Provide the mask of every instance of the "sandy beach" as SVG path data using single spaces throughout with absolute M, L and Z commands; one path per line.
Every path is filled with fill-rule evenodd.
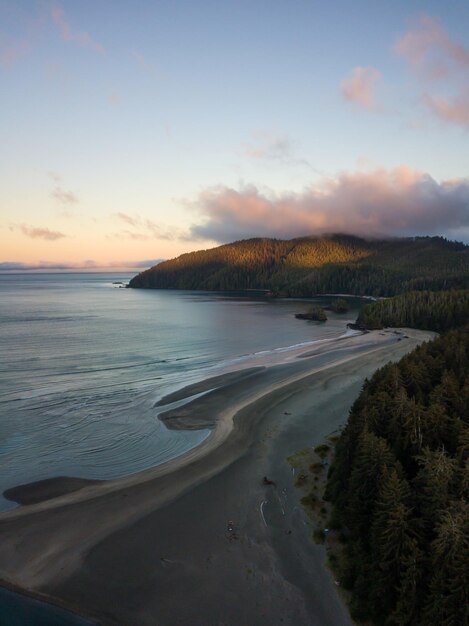
M 109 481 L 88 481 L 62 477 L 9 490 L 8 497 L 24 505 L 0 515 L 0 578 L 17 587 L 39 594 L 105 624 L 178 626 L 251 626 L 272 624 L 320 626 L 342 626 L 352 624 L 325 563 L 325 548 L 311 542 L 312 529 L 298 504 L 299 497 L 286 457 L 307 446 L 315 446 L 346 422 L 349 409 L 366 377 L 390 360 L 396 360 L 435 333 L 403 329 L 344 337 L 301 349 L 288 362 L 270 367 L 256 367 L 203 381 L 160 400 L 161 418 L 169 428 L 212 428 L 211 434 L 200 446 L 167 463 L 121 479 Z M 262 485 L 263 475 L 275 480 L 276 486 Z M 171 409 L 170 402 L 187 399 L 184 406 Z

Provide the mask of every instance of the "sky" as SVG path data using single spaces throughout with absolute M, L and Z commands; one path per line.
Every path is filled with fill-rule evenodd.
M 465 0 L 324 1 L 306 0 L 60 0 L 0 0 L 0 269 L 149 267 L 155 260 L 248 237 L 269 236 L 282 238 L 344 232 L 370 237 L 436 235 L 469 242 L 469 3 Z

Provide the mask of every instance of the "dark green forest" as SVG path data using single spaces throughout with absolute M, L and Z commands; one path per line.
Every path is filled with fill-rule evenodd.
M 380 329 L 386 327 L 410 327 L 441 332 L 464 324 L 469 321 L 469 290 L 451 290 L 436 292 L 427 291 L 415 292 L 410 292 L 363 306 L 357 320 L 357 324 L 368 329 Z
M 339 530 L 345 545 L 337 567 L 341 585 L 351 590 L 351 613 L 356 620 L 369 620 L 375 625 L 424 626 L 460 626 L 468 623 L 469 557 L 469 508 L 467 500 L 469 484 L 469 327 L 452 331 L 415 349 L 396 364 L 389 364 L 379 370 L 366 382 L 360 395 L 353 405 L 347 424 L 337 444 L 335 458 L 330 471 L 326 494 L 333 506 L 331 526 Z
M 309 237 L 290 240 L 262 239 L 251 239 L 182 255 L 172 260 L 163 262 L 139 274 L 130 281 L 129 286 L 136 288 L 169 288 L 199 290 L 228 290 L 264 289 L 283 296 L 308 296 L 327 293 L 388 296 L 411 290 L 432 290 L 469 288 L 469 246 L 439 237 L 422 237 L 368 241 L 354 236 L 335 235 L 327 237 Z

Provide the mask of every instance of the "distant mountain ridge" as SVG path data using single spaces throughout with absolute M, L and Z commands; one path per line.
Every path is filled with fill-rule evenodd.
M 263 289 L 285 296 L 307 296 L 324 293 L 343 293 L 382 296 L 388 296 L 412 290 L 436 290 L 458 288 L 469 288 L 469 246 L 459 242 L 449 241 L 441 237 L 416 237 L 373 241 L 347 235 L 318 236 L 284 240 L 258 238 L 239 241 L 214 248 L 184 254 L 174 259 L 163 262 L 135 276 L 128 285 L 133 288 L 150 288 L 224 291 L 234 290 Z

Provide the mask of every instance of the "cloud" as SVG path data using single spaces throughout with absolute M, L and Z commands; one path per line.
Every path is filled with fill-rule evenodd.
M 439 118 L 469 128 L 469 87 L 465 92 L 453 98 L 442 97 L 426 95 L 424 99 L 427 104 Z
M 162 225 L 147 218 L 144 218 L 138 215 L 132 215 L 122 212 L 118 212 L 113 215 L 119 220 L 132 227 L 134 230 L 125 229 L 121 230 L 113 235 L 114 238 L 124 238 L 136 240 L 162 239 L 172 241 L 183 237 L 182 232 L 179 228 Z
M 147 74 L 152 78 L 157 78 L 157 69 L 155 65 L 149 62 L 143 53 L 139 51 L 134 49 L 135 50 L 130 50 L 130 55 L 135 61 L 143 72 Z
M 36 263 L 30 263 L 10 261 L 0 262 L 0 271 L 16 271 L 20 270 L 24 271 L 29 270 L 59 270 L 82 269 L 91 269 L 97 267 L 93 261 L 86 261 L 79 263 L 60 263 L 43 261 L 39 261 Z
M 422 100 L 432 113 L 442 120 L 464 127 L 469 129 L 469 48 L 451 38 L 438 19 L 424 14 L 419 19 L 412 22 L 407 32 L 398 39 L 395 45 L 395 51 L 407 61 L 412 71 L 417 78 L 430 84 L 432 92 L 440 86 L 445 95 L 439 95 L 435 93 L 424 93 Z
M 142 268 L 148 268 L 157 265 L 166 259 L 157 258 L 159 259 L 153 259 L 137 261 L 124 261 L 114 262 L 109 265 L 111 267 L 126 267 L 139 269 Z
M 266 194 L 251 186 L 238 190 L 222 186 L 208 189 L 199 196 L 196 208 L 203 217 L 203 223 L 194 225 L 191 230 L 192 237 L 227 242 L 239 239 L 260 236 L 284 238 L 337 232 L 368 236 L 386 236 L 424 234 L 440 234 L 469 225 L 469 179 L 437 182 L 428 174 L 414 170 L 405 165 L 392 170 L 378 169 L 370 171 L 344 172 L 333 178 L 323 178 L 319 185 L 311 186 L 299 193 Z
M 57 185 L 51 193 L 51 196 L 55 199 L 62 205 L 72 205 L 78 203 L 78 198 L 73 192 L 65 190 L 61 186 Z
M 28 53 L 29 49 L 29 44 L 25 41 L 16 41 L 10 40 L 8 41 L 0 41 L 0 65 L 6 69 L 10 69 L 13 65 Z
M 457 41 L 452 40 L 437 18 L 423 14 L 416 20 L 412 20 L 406 33 L 397 40 L 395 46 L 395 51 L 409 62 L 413 69 L 430 78 L 442 78 L 455 68 L 469 69 L 469 50 Z
M 381 73 L 376 69 L 372 67 L 355 67 L 350 77 L 342 81 L 341 86 L 341 90 L 343 97 L 357 105 L 369 110 L 376 108 L 375 94 L 374 93 L 375 84 L 381 77 Z
M 136 61 L 140 66 L 142 68 L 146 70 L 149 68 L 148 64 L 144 56 L 141 52 L 135 50 L 131 50 L 130 53 L 131 55 Z
M 18 226 L 12 226 L 18 229 L 25 235 L 33 239 L 42 239 L 46 241 L 55 241 L 68 236 L 58 231 L 53 231 L 47 228 L 43 227 L 34 227 L 23 224 Z
M 317 172 L 305 158 L 298 156 L 298 151 L 296 143 L 286 136 L 278 136 L 271 132 L 262 130 L 252 133 L 251 141 L 243 144 L 243 154 L 259 161 L 276 162 L 288 166 L 305 166 L 316 172 Z
M 122 230 L 120 231 L 114 235 L 114 237 L 119 238 L 125 238 L 133 240 L 137 240 L 144 241 L 153 238 L 152 236 L 143 233 L 130 231 L 131 230 Z
M 139 226 L 140 224 L 140 218 L 137 217 L 139 216 L 133 217 L 128 214 L 121 212 L 119 212 L 115 214 L 116 217 L 126 223 L 132 226 Z
M 14 28 L 8 28 L 7 23 L 8 19 L 4 14 L 3 32 L 0 32 L 0 66 L 6 69 L 10 69 L 17 63 L 32 52 L 38 39 L 42 34 L 46 21 L 44 18 L 42 8 L 38 5 L 21 8 L 19 3 L 10 3 L 15 5 L 15 24 Z M 7 30 L 11 32 L 17 31 L 18 36 L 14 36 L 7 34 Z
M 263 159 L 284 161 L 290 158 L 292 151 L 292 141 L 286 137 L 276 137 L 270 133 L 263 131 L 261 131 L 253 134 L 253 141 L 245 145 L 245 154 L 256 159 Z
M 66 20 L 64 10 L 59 4 L 55 4 L 51 10 L 51 17 L 61 36 L 64 41 L 75 43 L 84 48 L 90 49 L 100 53 L 104 52 L 104 47 L 99 43 L 93 40 L 89 33 L 85 32 L 73 32 L 71 26 Z
M 55 183 L 59 183 L 62 181 L 62 177 L 61 176 L 58 172 L 54 171 L 50 171 L 46 174 L 48 174 L 49 178 L 55 182 Z
M 99 263 L 93 260 L 88 260 L 74 263 L 66 262 L 57 262 L 39 261 L 35 263 L 30 263 L 10 261 L 0 262 L 0 272 L 9 271 L 59 270 L 92 270 L 105 269 L 110 270 L 118 268 L 140 269 L 147 268 L 161 263 L 164 259 L 152 259 L 148 260 L 103 262 Z

